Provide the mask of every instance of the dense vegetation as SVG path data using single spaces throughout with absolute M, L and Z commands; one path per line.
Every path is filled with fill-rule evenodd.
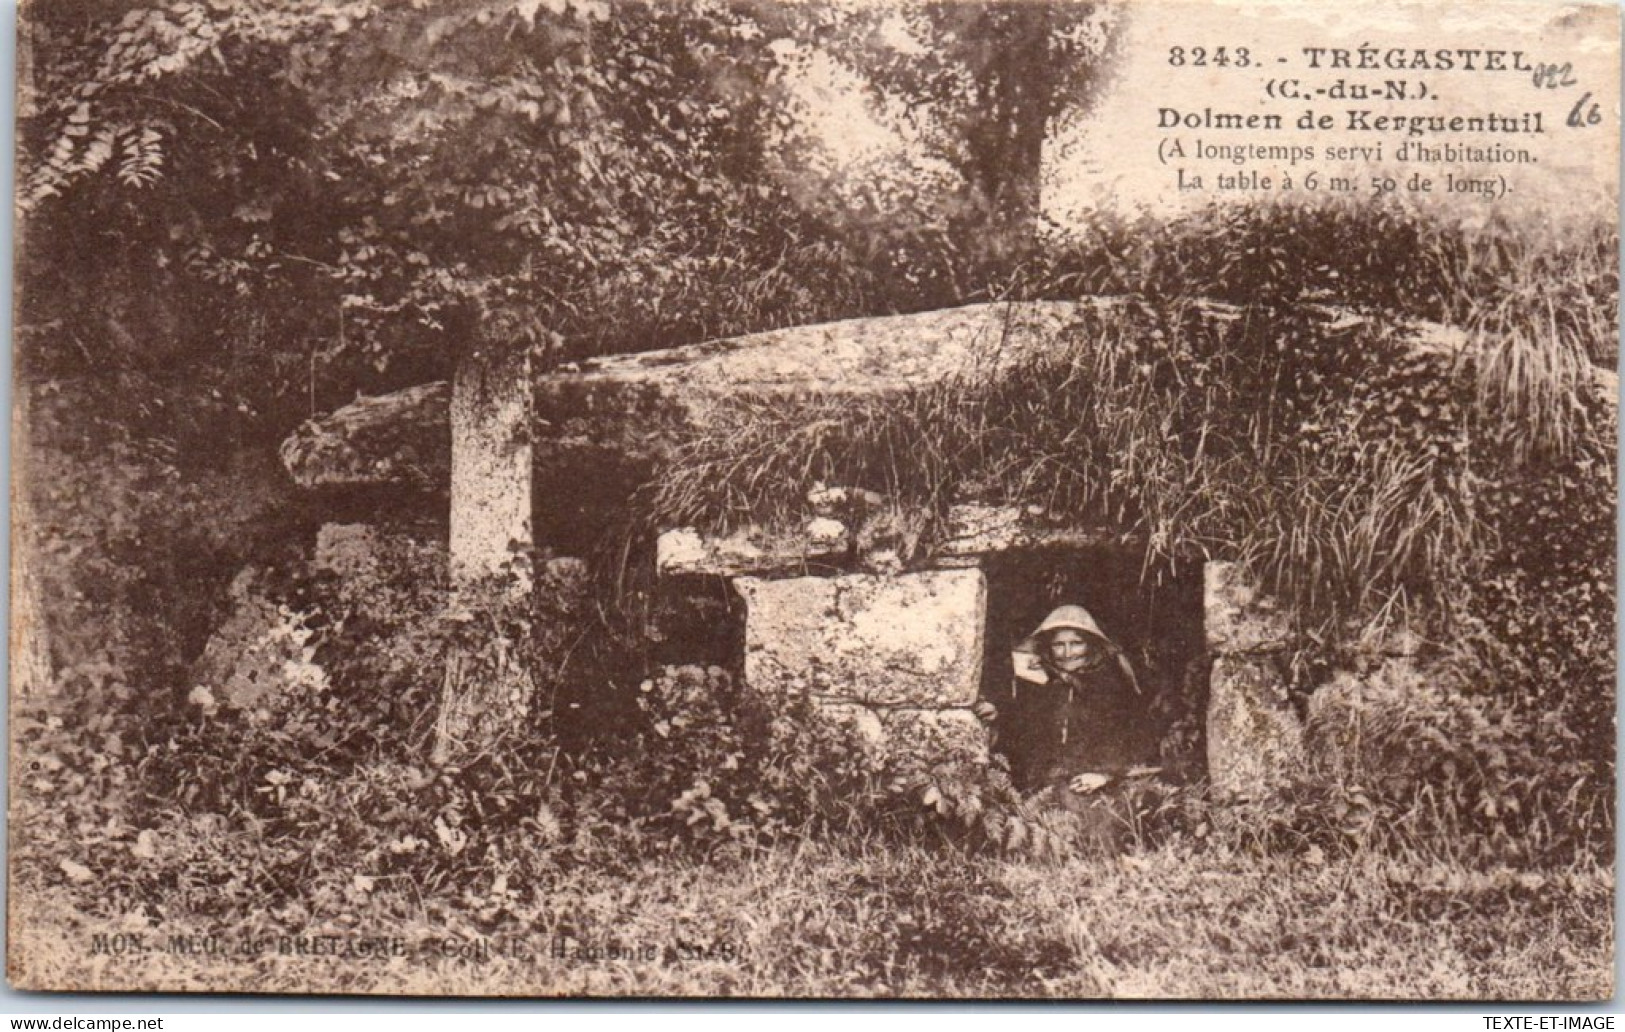
M 14 705 L 13 885 L 25 889 L 17 920 L 64 933 L 68 953 L 32 957 L 82 982 L 194 986 L 183 966 L 88 961 L 76 944 L 94 931 L 503 935 L 731 943 L 679 966 L 480 964 L 425 957 L 453 991 L 1586 995 L 1605 991 L 1613 840 L 1615 407 L 1597 375 L 1616 361 L 1618 232 L 1611 226 L 1474 225 L 1380 205 L 1220 207 L 1057 234 L 1035 207 L 1033 144 L 1086 106 L 1115 40 L 1112 18 L 1079 4 L 920 8 L 932 60 L 912 63 L 869 14 L 777 5 L 496 2 L 439 8 L 380 0 L 309 4 L 89 1 L 35 5 L 25 23 L 18 340 L 27 555 L 48 630 L 50 682 Z M 1077 856 L 1064 828 L 1023 806 L 997 767 L 884 763 L 795 700 L 763 699 L 723 667 L 667 666 L 634 584 L 604 589 L 618 565 L 542 555 L 536 600 L 515 604 L 499 583 L 448 606 L 441 501 L 401 506 L 343 571 L 311 554 L 316 529 L 354 500 L 294 498 L 273 448 L 301 420 L 353 397 L 443 376 L 471 341 L 527 346 L 545 362 L 833 318 L 992 299 L 1117 297 L 1090 320 L 1091 347 L 1068 346 L 998 379 L 921 391 L 904 405 L 848 409 L 817 439 L 783 433 L 801 413 L 744 403 L 720 431 L 685 442 L 680 467 L 639 501 L 682 522 L 770 521 L 817 480 L 873 489 L 929 515 L 960 489 L 1131 529 L 1146 541 L 1147 570 L 1199 556 L 1241 559 L 1290 605 L 1300 636 L 1294 690 L 1321 701 L 1310 734 L 1342 744 L 1270 807 L 1211 808 L 1200 782 L 1155 787 L 1134 802 L 1119 862 Z M 933 175 L 819 169 L 789 81 L 816 49 L 903 109 L 937 160 Z M 524 654 L 543 687 L 529 716 L 455 766 L 430 762 L 439 681 L 449 655 L 495 669 Z M 415 972 L 267 960 L 227 960 L 241 988 L 401 989 Z M 253 658 L 270 690 L 248 706 L 207 676 L 211 635 Z M 1067 69 L 1068 105 L 1020 93 L 1016 46 Z M 1464 331 L 1451 352 L 1417 352 L 1419 318 Z M 1386 662 L 1383 642 L 1401 633 L 1420 643 L 1405 667 Z M 1194 961 L 1168 935 L 1208 946 Z

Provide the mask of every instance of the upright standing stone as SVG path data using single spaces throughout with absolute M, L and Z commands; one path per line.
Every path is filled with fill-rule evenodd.
M 529 350 L 484 344 L 468 352 L 456 370 L 450 407 L 451 447 L 450 562 L 455 580 L 466 581 L 515 569 L 515 592 L 528 592 L 532 577 L 526 561 L 514 561 L 532 546 L 533 491 L 532 424 L 535 409 Z
M 525 605 L 534 581 L 530 555 L 532 544 L 532 426 L 534 399 L 529 351 L 483 343 L 464 357 L 454 377 L 450 409 L 451 445 L 450 567 L 454 584 L 463 588 L 486 577 L 506 576 L 510 600 Z M 488 638 L 480 646 L 456 650 L 447 657 L 436 728 L 435 761 L 443 763 L 484 748 L 497 738 L 523 727 L 535 689 L 528 661 L 529 641 Z M 498 600 L 465 598 L 464 602 Z
M 1212 660 L 1207 721 L 1207 747 L 1210 782 L 1220 797 L 1264 799 L 1300 774 L 1304 762 L 1303 729 L 1287 695 L 1287 683 L 1281 663 L 1289 637 L 1286 620 L 1265 597 L 1260 595 L 1236 563 L 1208 562 L 1204 571 L 1204 609 L 1206 644 Z

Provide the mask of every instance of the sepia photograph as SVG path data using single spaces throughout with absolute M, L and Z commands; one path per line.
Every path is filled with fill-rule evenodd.
M 19 991 L 790 1000 L 1611 1001 L 1615 990 L 1620 10 L 1612 4 L 1217 0 L 25 0 L 16 22 L 6 978 Z

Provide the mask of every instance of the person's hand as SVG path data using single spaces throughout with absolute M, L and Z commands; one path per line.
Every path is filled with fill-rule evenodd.
M 1078 794 L 1089 794 L 1099 790 L 1111 782 L 1111 778 L 1103 773 L 1081 773 L 1070 780 L 1069 787 L 1072 792 Z
M 998 713 L 996 706 L 987 700 L 979 700 L 972 708 L 973 714 L 983 723 L 990 724 L 996 721 Z

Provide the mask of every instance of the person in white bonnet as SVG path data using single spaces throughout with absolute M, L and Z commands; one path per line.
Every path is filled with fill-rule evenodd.
M 1147 700 L 1126 657 L 1083 606 L 1068 604 L 1056 608 L 1011 652 L 1015 678 L 1011 702 L 1003 713 L 984 702 L 977 711 L 996 726 L 996 746 L 1009 757 L 1015 786 L 1031 794 L 1065 787 L 1074 795 L 1091 795 L 1121 779 L 1156 772 L 1157 739 Z

